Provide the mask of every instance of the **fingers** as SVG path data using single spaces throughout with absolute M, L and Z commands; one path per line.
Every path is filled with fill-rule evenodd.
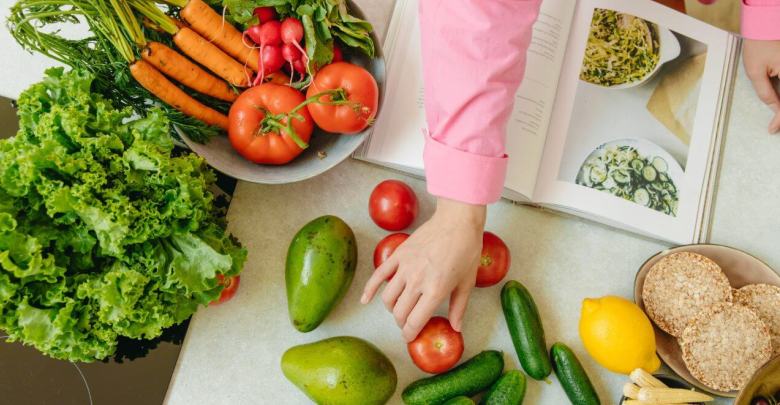
M 780 110 L 779 110 L 775 112 L 775 115 L 768 128 L 768 130 L 770 134 L 774 134 L 780 132 Z
M 381 296 L 386 308 L 389 312 L 393 312 L 393 308 L 394 308 L 399 297 L 403 292 L 406 285 L 405 281 L 400 277 L 395 277 L 387 283 L 383 291 Z
M 378 268 L 375 271 L 366 283 L 361 299 L 361 304 L 366 304 L 372 300 L 382 283 L 388 279 L 396 270 L 398 263 L 392 256 Z
M 408 316 L 420 298 L 421 294 L 418 290 L 407 285 L 404 291 L 398 299 L 392 312 L 397 324 L 400 329 L 406 324 Z
M 750 78 L 754 88 L 759 98 L 775 112 L 777 113 L 780 109 L 780 98 L 777 93 L 767 72 L 763 72 L 762 74 L 754 73 L 750 74 Z
M 409 315 L 403 328 L 403 337 L 408 342 L 414 340 L 425 325 L 429 321 L 437 307 L 441 303 L 441 299 L 437 296 L 432 294 L 423 294 Z
M 463 284 L 455 289 L 452 294 L 450 300 L 448 317 L 452 326 L 456 331 L 460 332 L 462 328 L 462 324 L 469 298 L 473 286 L 473 282 L 468 284 Z

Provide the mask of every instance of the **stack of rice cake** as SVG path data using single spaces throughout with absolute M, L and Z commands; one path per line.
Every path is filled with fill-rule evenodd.
M 642 298 L 645 309 L 649 316 L 660 329 L 677 338 L 683 353 L 683 360 L 692 376 L 708 387 L 721 391 L 739 390 L 747 383 L 756 370 L 775 355 L 780 355 L 780 287 L 766 284 L 753 284 L 734 290 L 719 265 L 705 256 L 689 252 L 681 252 L 664 257 L 649 270 L 643 286 Z

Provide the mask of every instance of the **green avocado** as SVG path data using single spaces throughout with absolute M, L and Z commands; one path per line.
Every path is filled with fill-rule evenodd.
M 290 245 L 287 256 L 285 277 L 289 316 L 295 328 L 302 332 L 309 332 L 318 327 L 330 312 L 343 298 L 352 282 L 357 262 L 357 246 L 354 233 L 344 221 L 334 216 L 322 216 L 308 223 L 296 234 Z
M 281 368 L 286 378 L 294 384 L 316 403 L 323 405 L 381 405 L 386 403 L 396 390 L 397 376 L 394 366 L 386 356 L 376 347 L 367 341 L 355 337 L 341 336 L 289 348 L 284 354 L 281 361 Z

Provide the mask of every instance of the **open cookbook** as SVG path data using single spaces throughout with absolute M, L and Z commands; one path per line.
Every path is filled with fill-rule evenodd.
M 673 243 L 693 243 L 706 241 L 724 127 L 741 41 L 734 35 L 647 0 L 628 1 L 616 0 L 543 0 L 528 54 L 526 71 L 507 130 L 507 150 L 509 161 L 504 196 L 513 201 L 541 205 Z M 416 175 L 422 175 L 425 121 L 418 20 L 418 0 L 398 0 L 385 43 L 388 77 L 383 108 L 372 133 L 354 157 Z

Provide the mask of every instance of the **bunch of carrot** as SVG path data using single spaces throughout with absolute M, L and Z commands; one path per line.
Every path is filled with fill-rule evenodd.
M 226 116 L 209 108 L 183 92 L 169 81 L 159 72 L 194 90 L 227 101 L 234 101 L 237 96 L 236 91 L 229 86 L 246 87 L 251 83 L 251 73 L 247 70 L 258 71 L 258 52 L 252 44 L 245 43 L 240 32 L 229 24 L 214 10 L 201 0 L 168 1 L 174 5 L 181 7 L 179 14 L 189 26 L 168 16 L 151 0 L 127 0 L 128 4 L 142 15 L 152 24 L 169 34 L 180 51 L 221 78 L 216 78 L 172 49 L 160 43 L 144 43 L 142 31 L 137 29 L 137 23 L 131 21 L 132 13 L 115 6 L 115 11 L 122 21 L 136 43 L 142 49 L 141 60 L 131 61 L 130 71 L 134 78 L 154 95 L 183 112 L 212 125 L 227 129 L 228 121 Z
M 229 120 L 226 115 L 202 103 L 179 87 L 174 81 L 195 91 L 230 103 L 238 97 L 238 89 L 250 85 L 254 74 L 258 69 L 259 55 L 256 45 L 244 40 L 241 33 L 223 19 L 221 15 L 201 0 L 166 0 L 169 5 L 180 7 L 179 14 L 183 22 L 168 15 L 152 0 L 20 0 L 15 7 L 36 11 L 36 19 L 48 14 L 72 17 L 83 17 L 101 44 L 110 44 L 129 67 L 130 74 L 142 87 L 161 100 L 176 109 L 211 126 L 227 129 Z M 140 22 L 169 34 L 178 51 L 160 42 L 148 41 Z M 19 21 L 17 25 L 22 26 L 28 21 Z

